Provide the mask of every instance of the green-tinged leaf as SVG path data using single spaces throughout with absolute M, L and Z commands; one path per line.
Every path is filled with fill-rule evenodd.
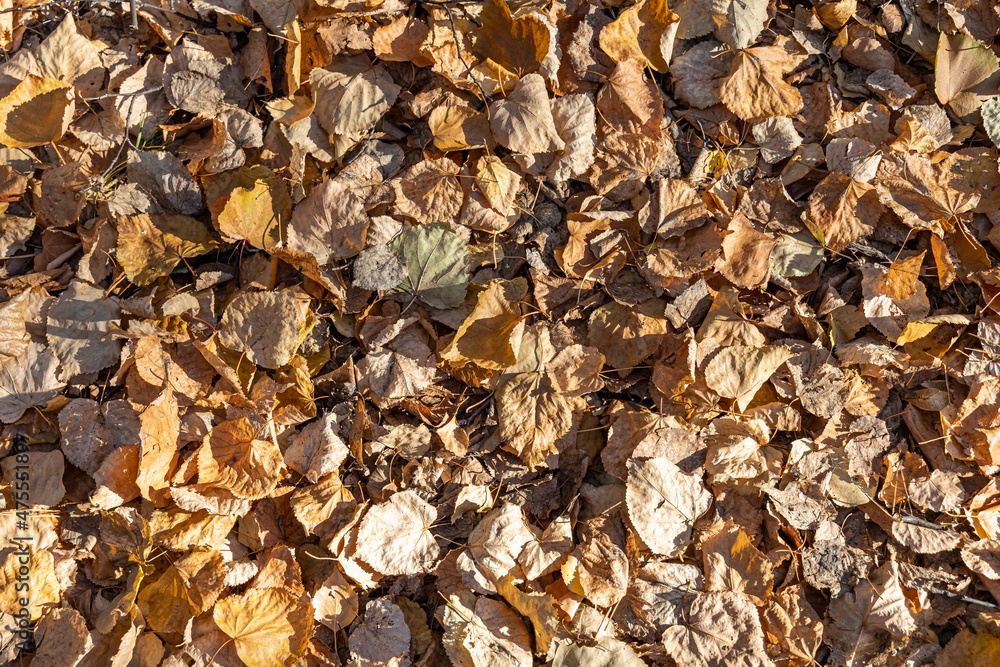
M 464 299 L 468 283 L 467 268 L 468 245 L 445 224 L 428 224 L 412 228 L 402 235 L 394 245 L 394 250 L 404 257 L 408 270 L 408 276 L 397 288 L 414 296 L 430 307 L 444 309 L 457 307 Z

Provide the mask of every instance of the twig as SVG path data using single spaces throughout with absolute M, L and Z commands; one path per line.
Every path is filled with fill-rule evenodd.
M 136 29 L 139 27 L 138 22 L 138 18 L 136 2 L 135 0 L 129 0 L 130 8 L 131 28 Z
M 162 85 L 149 89 L 142 90 L 129 93 L 109 93 L 93 97 L 89 97 L 81 98 L 85 101 L 97 101 L 110 98 L 126 97 L 131 96 L 138 96 L 156 92 L 163 90 L 164 86 Z
M 131 96 L 125 120 L 125 138 L 121 143 L 117 152 L 114 158 L 109 165 L 101 175 L 99 179 L 95 181 L 85 188 L 81 190 L 81 194 L 88 191 L 104 180 L 114 167 L 123 152 L 125 145 L 131 143 L 129 135 L 128 120 L 131 116 L 131 114 L 136 96 Z
M 957 599 L 970 604 L 975 604 L 996 610 L 1000 610 L 1000 605 L 995 604 L 959 594 L 950 592 L 945 590 L 932 587 L 926 587 L 926 590 L 938 594 Z

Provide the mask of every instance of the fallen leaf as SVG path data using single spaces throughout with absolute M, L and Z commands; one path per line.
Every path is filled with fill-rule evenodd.
M 720 95 L 721 102 L 742 119 L 749 121 L 771 116 L 792 116 L 803 108 L 802 97 L 798 90 L 784 81 L 782 77 L 794 68 L 793 62 L 785 50 L 776 46 L 745 49 L 736 54 L 728 76 L 721 80 Z
M 90 373 L 104 369 L 118 361 L 121 343 L 110 336 L 111 327 L 120 321 L 121 311 L 119 299 L 113 296 L 107 296 L 104 291 L 79 280 L 74 280 L 49 308 L 46 337 L 50 347 L 59 360 L 63 376 L 67 378 L 83 373 Z
M 408 277 L 396 288 L 419 299 L 427 305 L 436 308 L 454 308 L 464 300 L 468 283 L 467 270 L 468 245 L 445 224 L 418 225 L 405 232 L 392 247 L 402 256 L 408 269 Z
M 0 143 L 10 148 L 28 148 L 44 145 L 61 139 L 68 129 L 75 110 L 73 85 L 29 74 L 0 102 Z
M 599 38 L 601 49 L 617 62 L 623 62 L 633 58 L 643 60 L 660 73 L 667 71 L 667 64 L 663 54 L 662 41 L 670 38 L 668 30 L 678 22 L 678 17 L 669 10 L 667 0 L 643 0 L 620 13 L 616 19 L 602 29 Z
M 651 458 L 641 460 L 629 459 L 626 498 L 630 520 L 645 544 L 658 554 L 672 557 L 690 542 L 694 522 L 709 510 L 713 497 L 705 488 L 700 476 L 684 472 L 668 459 Z
M 485 0 L 480 18 L 482 26 L 476 32 L 475 53 L 482 58 L 488 58 L 519 77 L 538 70 L 549 51 L 550 32 L 548 28 L 539 17 L 529 14 L 514 18 L 505 0 Z
M 419 574 L 427 572 L 439 556 L 440 550 L 430 530 L 437 517 L 436 510 L 412 491 L 403 491 L 393 495 L 388 502 L 377 505 L 369 509 L 358 528 L 359 544 L 357 556 L 379 572 L 390 575 L 409 574 Z
M 268 368 L 277 368 L 289 363 L 299 345 L 300 328 L 304 325 L 294 296 L 286 292 L 245 292 L 236 296 L 224 312 L 219 330 L 220 342 L 235 351 L 244 353 L 249 361 Z
M 773 663 L 765 651 L 762 630 L 756 609 L 746 597 L 733 592 L 713 592 L 693 596 L 683 623 L 669 627 L 664 632 L 662 640 L 668 654 L 680 663 L 697 667 L 721 667 L 732 664 L 739 664 L 748 667 L 773 667 Z
M 565 144 L 555 126 L 544 81 L 540 75 L 532 73 L 521 78 L 510 93 L 504 99 L 493 102 L 490 106 L 490 125 L 494 136 L 500 144 L 517 153 L 538 153 L 564 150 Z
M 212 617 L 219 629 L 231 639 L 240 658 L 250 667 L 270 667 L 276 665 L 291 665 L 305 648 L 311 625 L 311 611 L 308 604 L 285 589 L 275 588 L 249 589 L 241 595 L 232 595 L 221 600 L 213 607 Z

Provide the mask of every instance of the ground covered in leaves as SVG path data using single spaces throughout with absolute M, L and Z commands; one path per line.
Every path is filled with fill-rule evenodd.
M 127 4 L 3 0 L 0 33 L 7 52 L 0 68 L 0 662 L 38 667 L 425 666 L 972 666 L 1000 665 L 1000 197 L 996 142 L 1000 141 L 998 4 L 956 0 L 769 2 L 765 0 L 501 0 L 404 3 L 400 0 L 151 0 Z

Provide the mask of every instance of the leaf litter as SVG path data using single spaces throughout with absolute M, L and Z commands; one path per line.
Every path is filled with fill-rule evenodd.
M 402 3 L 397 0 L 176 0 L 129 4 L 15 1 L 0 9 L 0 263 L 0 664 L 60 665 L 435 666 L 995 665 L 1000 655 L 1000 58 L 1000 9 L 966 0 L 815 0 L 499 0 Z

